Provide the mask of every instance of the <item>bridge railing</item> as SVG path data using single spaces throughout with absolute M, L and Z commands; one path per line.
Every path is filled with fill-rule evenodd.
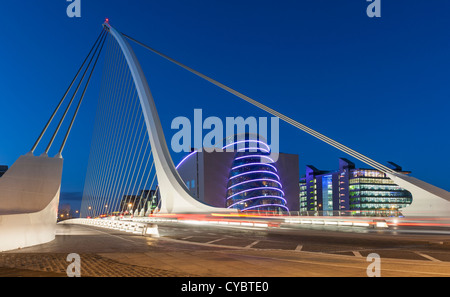
M 76 219 L 72 219 L 63 221 L 58 224 L 73 224 L 88 225 L 110 229 L 142 235 L 159 236 L 158 228 L 156 224 L 143 223 L 139 222 L 122 220 L 102 219 L 97 219 L 80 218 Z

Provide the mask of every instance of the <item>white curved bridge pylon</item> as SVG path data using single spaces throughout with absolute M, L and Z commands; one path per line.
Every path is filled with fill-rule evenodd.
M 117 42 L 124 55 L 133 79 L 142 109 L 153 153 L 158 184 L 161 197 L 161 204 L 159 213 L 209 213 L 218 212 L 223 213 L 238 212 L 234 209 L 220 208 L 205 205 L 197 200 L 189 194 L 187 187 L 181 178 L 172 160 L 165 138 L 157 110 L 148 83 L 137 58 L 131 47 L 122 34 L 106 22 L 104 25 Z
M 150 47 L 136 40 L 129 36 L 123 35 L 127 38 L 169 61 L 224 90 L 249 103 L 261 109 L 293 126 L 339 150 L 368 165 L 384 173 L 396 183 L 413 194 L 413 201 L 411 205 L 402 209 L 402 213 L 409 216 L 431 216 L 450 217 L 450 192 L 410 176 L 397 172 L 354 150 L 328 137 L 269 107 L 213 79 Z

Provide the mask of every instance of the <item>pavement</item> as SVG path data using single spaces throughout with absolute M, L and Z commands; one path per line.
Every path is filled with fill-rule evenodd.
M 381 254 L 380 273 L 382 277 L 450 277 L 450 254 L 446 247 L 441 246 L 432 254 L 428 251 L 414 250 L 414 257 L 391 258 L 388 253 L 404 246 L 376 247 L 368 246 L 357 251 L 345 250 L 346 245 L 341 244 L 339 252 L 309 251 L 303 249 L 301 245 L 289 243 L 289 249 L 278 248 L 275 241 L 271 242 L 266 238 L 273 238 L 273 235 L 262 235 L 257 232 L 241 233 L 234 238 L 228 238 L 230 230 L 224 231 L 194 227 L 180 230 L 169 227 L 160 227 L 161 237 L 152 237 L 89 226 L 77 225 L 58 225 L 56 240 L 46 244 L 0 253 L 0 277 L 67 277 L 66 271 L 70 263 L 67 259 L 67 254 L 76 253 L 80 255 L 81 277 L 246 277 L 366 277 L 371 263 L 367 257 L 373 250 Z M 308 242 L 308 231 L 299 236 Z M 234 244 L 227 244 L 227 239 L 235 240 Z M 347 234 L 348 240 L 356 235 Z M 240 243 L 236 242 L 236 238 L 243 238 Z M 191 235 L 186 234 L 186 230 L 191 230 Z M 263 238 L 267 241 L 254 240 Z

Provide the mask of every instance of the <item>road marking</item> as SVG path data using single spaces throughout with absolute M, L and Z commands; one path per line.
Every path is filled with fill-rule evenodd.
M 278 257 L 279 258 L 273 257 L 253 255 L 241 255 L 248 258 L 263 259 L 282 261 L 296 263 L 310 264 L 316 266 L 323 266 L 343 268 L 347 268 L 366 271 L 367 267 L 365 266 L 362 267 L 358 266 L 339 263 L 320 262 L 320 258 L 318 261 L 308 260 L 301 260 L 289 259 Z M 387 271 L 399 273 L 416 273 L 424 275 L 432 275 L 449 276 L 450 274 L 447 272 L 441 272 L 417 271 L 413 269 L 404 270 L 398 269 L 383 268 L 383 271 Z M 330 254 L 324 254 L 312 252 L 304 252 L 319 255 L 325 258 L 329 256 L 333 257 L 335 256 L 340 258 L 344 258 L 349 256 Z M 411 260 L 406 264 L 411 264 L 415 265 L 419 260 Z M 390 264 L 396 263 L 398 259 L 391 259 Z M 404 263 L 403 260 L 398 263 Z M 437 263 L 432 265 L 438 265 Z M 442 267 L 448 267 L 447 265 Z
M 436 262 L 442 262 L 442 261 L 435 258 L 431 256 L 416 251 L 415 253 L 429 260 Z
M 254 242 L 246 246 L 245 248 L 250 248 L 259 243 L 261 241 L 257 240 L 259 241 L 254 241 Z
M 298 245 L 297 246 L 295 250 L 296 251 L 301 251 L 303 247 L 304 246 L 300 244 Z
M 125 241 L 133 242 L 131 243 L 135 244 L 139 244 L 133 240 L 121 237 L 122 236 L 112 234 L 104 231 L 99 231 L 101 230 L 93 229 L 97 232 L 111 236 L 111 237 L 115 237 Z M 92 228 L 90 228 L 87 226 L 82 226 L 85 228 L 92 230 Z M 110 231 L 115 231 L 113 230 L 112 230 Z
M 185 240 L 192 238 L 194 236 L 190 236 L 186 237 L 180 239 Z
M 355 257 L 361 257 L 362 258 L 363 257 L 359 251 L 352 251 L 352 253 L 353 253 Z
M 211 240 L 213 241 L 206 242 L 206 244 L 210 244 L 220 241 L 224 239 L 227 239 L 225 238 L 218 238 L 220 239 Z
M 195 245 L 202 246 L 206 246 L 210 247 L 212 246 L 220 248 L 231 249 L 236 250 L 243 249 L 242 247 L 236 246 L 230 246 L 214 244 L 209 244 L 196 242 L 188 241 L 181 241 L 180 239 L 176 239 L 167 237 L 161 237 L 157 239 L 160 240 L 179 243 L 181 242 L 185 244 Z
M 289 259 L 278 257 L 273 257 L 250 255 L 245 255 L 245 254 L 241 256 L 253 258 L 257 258 L 281 261 L 295 263 L 311 264 L 312 265 L 344 268 L 348 268 L 360 270 L 366 270 L 366 266 L 362 267 L 354 265 L 342 264 L 343 263 L 336 264 L 324 262 L 309 260 L 299 260 Z M 418 265 L 416 264 L 431 266 L 436 267 L 433 265 L 447 265 L 446 262 L 434 263 L 426 262 L 422 260 L 389 259 L 390 264 L 397 263 L 402 263 L 408 265 Z M 441 273 L 437 272 L 419 271 L 412 269 L 404 270 L 396 269 L 384 268 L 384 271 L 396 272 L 401 273 L 419 273 L 423 275 L 429 275 L 450 276 L 450 274 L 445 272 Z M 351 257 L 346 255 L 329 254 L 313 252 L 304 251 L 304 253 L 313 255 L 315 256 L 319 256 L 319 259 L 323 257 L 339 258 L 344 259 Z M 217 245 L 212 245 L 217 247 L 232 250 L 242 250 L 242 247 L 233 246 Z M 157 239 L 160 240 L 174 242 L 180 242 L 180 240 L 170 238 L 166 237 L 161 237 Z M 182 243 L 201 246 L 211 246 L 204 243 L 200 243 L 186 241 Z M 430 263 L 428 264 L 422 264 L 424 263 Z M 235 255 L 240 255 L 238 254 L 232 254 Z M 447 267 L 449 266 L 442 266 Z

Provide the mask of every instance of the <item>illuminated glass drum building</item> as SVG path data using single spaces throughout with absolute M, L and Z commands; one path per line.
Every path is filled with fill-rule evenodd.
M 266 143 L 245 138 L 238 141 L 235 135 L 226 139 L 226 145 L 223 152 L 198 152 L 194 151 L 181 160 L 177 167 L 178 172 L 188 188 L 192 196 L 201 202 L 211 206 L 232 208 L 247 212 L 264 212 L 275 213 L 299 210 L 299 189 L 298 185 L 299 177 L 299 156 L 294 154 L 279 153 L 276 163 L 271 159 L 269 147 Z
M 397 185 L 382 172 L 374 169 L 367 169 L 355 168 L 354 163 L 342 157 L 339 161 L 339 170 L 334 172 L 322 171 L 310 165 L 306 167 L 306 175 L 300 179 L 300 212 L 303 214 L 319 213 L 321 215 L 351 215 L 374 216 L 397 216 L 401 215 L 401 209 L 412 203 L 412 194 Z M 401 167 L 389 161 L 389 166 L 396 171 L 406 174 L 411 173 L 403 171 Z
M 226 203 L 226 208 L 235 208 L 244 211 L 272 212 L 279 213 L 289 211 L 286 202 L 285 195 L 275 162 L 270 156 L 270 147 L 265 143 L 261 141 L 250 139 L 233 142 L 227 146 L 241 144 L 241 148 L 236 148 L 235 157 L 231 167 L 227 188 Z

